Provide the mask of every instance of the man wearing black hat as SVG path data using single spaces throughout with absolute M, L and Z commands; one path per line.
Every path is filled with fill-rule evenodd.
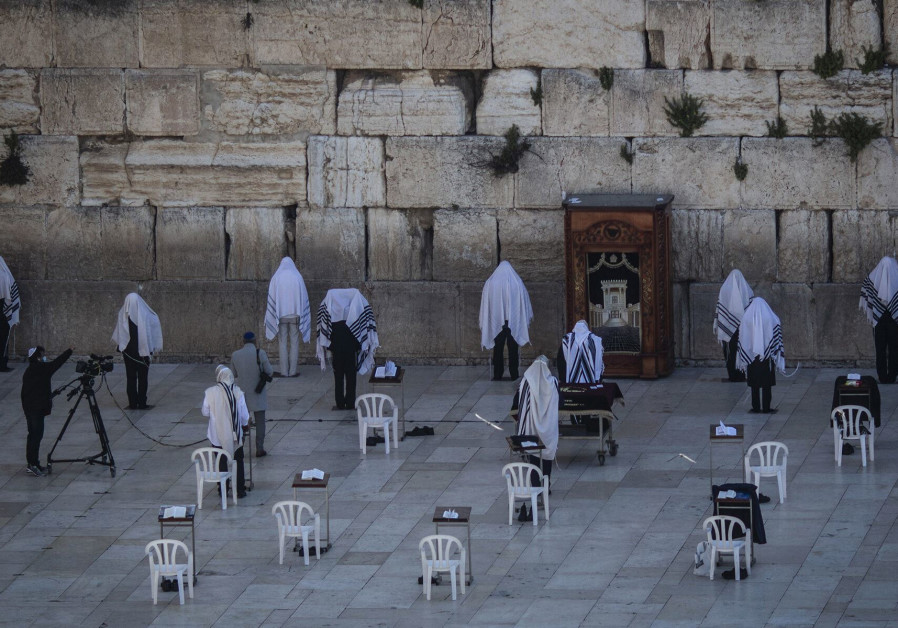
M 39 463 L 39 449 L 44 431 L 44 418 L 52 412 L 52 391 L 51 380 L 53 375 L 66 361 L 74 351 L 69 348 L 52 361 L 48 361 L 43 347 L 39 346 L 30 349 L 28 353 L 28 366 L 24 372 L 21 393 L 22 406 L 27 422 L 28 434 L 26 448 L 27 472 L 38 477 L 45 475 L 46 471 Z
M 248 409 L 254 416 L 256 431 L 256 457 L 262 457 L 267 455 L 264 445 L 265 433 L 265 415 L 267 408 L 267 383 L 273 374 L 273 370 L 266 352 L 256 347 L 254 332 L 248 331 L 243 336 L 244 346 L 231 355 L 231 369 L 239 382 L 244 393 Z M 263 374 L 268 378 L 267 382 L 262 382 Z

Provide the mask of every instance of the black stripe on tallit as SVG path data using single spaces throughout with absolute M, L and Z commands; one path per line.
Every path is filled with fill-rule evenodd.
M 331 339 L 332 329 L 332 323 L 329 311 L 323 302 L 318 309 L 317 318 L 317 323 L 318 333 L 329 340 Z
M 16 282 L 13 282 L 10 288 L 10 302 L 4 304 L 3 310 L 3 314 L 7 320 L 11 319 L 14 313 L 20 309 L 20 301 L 19 290 Z
M 764 354 L 761 358 L 761 362 L 769 360 L 774 361 L 783 353 L 783 345 L 781 327 L 780 325 L 775 325 L 771 339 L 765 349 Z M 742 347 L 740 342 L 739 351 L 739 355 L 746 365 L 750 365 L 754 360 L 754 356 L 749 356 L 748 352 Z
M 527 433 L 525 427 L 530 409 L 530 396 L 531 396 L 529 383 L 525 380 L 521 383 L 519 398 L 519 403 L 518 430 L 517 428 L 518 435 L 524 435 Z
M 582 343 L 577 351 L 572 350 L 574 335 L 570 334 L 565 336 L 564 343 L 567 345 L 569 358 L 568 373 L 569 371 L 568 381 L 572 383 L 593 383 L 597 380 L 594 368 L 597 354 L 597 350 L 594 338 L 591 335 L 586 342 Z
M 228 399 L 228 403 L 231 414 L 232 431 L 238 436 L 237 440 L 240 441 L 240 432 L 239 419 L 237 413 L 237 409 L 236 398 L 231 387 L 219 381 L 219 385 L 223 388 Z
M 736 317 L 726 308 L 722 304 L 718 302 L 716 309 L 718 327 L 731 338 L 737 332 L 741 320 Z

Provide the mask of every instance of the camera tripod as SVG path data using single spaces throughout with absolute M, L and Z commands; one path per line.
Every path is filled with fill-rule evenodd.
M 71 400 L 75 395 L 79 395 L 69 412 L 66 420 L 59 433 L 53 446 L 47 456 L 47 472 L 52 474 L 52 463 L 57 462 L 86 462 L 91 465 L 96 464 L 108 466 L 112 477 L 115 477 L 116 469 L 108 438 L 95 395 L 94 384 L 94 377 L 87 372 L 52 392 L 55 397 L 67 388 L 78 382 L 77 386 L 67 394 L 67 400 Z M 95 430 L 99 438 L 101 448 L 101 452 L 92 456 L 70 459 L 52 459 L 53 453 L 63 437 L 80 403 L 86 397 L 89 406 Z

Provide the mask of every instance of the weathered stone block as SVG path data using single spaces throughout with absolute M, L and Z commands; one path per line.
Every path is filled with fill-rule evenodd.
M 829 219 L 826 212 L 802 210 L 777 211 L 778 226 L 777 231 L 777 281 L 784 282 L 816 283 L 828 281 L 830 274 L 830 260 L 828 243 L 830 242 Z
M 862 62 L 864 58 L 863 47 L 878 49 L 882 41 L 880 29 L 880 16 L 874 0 L 829 0 L 829 40 L 832 50 L 842 50 L 844 54 L 845 67 L 852 68 L 859 67 L 858 59 Z
M 686 210 L 674 209 L 671 215 L 671 244 L 672 272 L 674 281 L 695 281 L 704 282 L 721 280 L 724 261 L 724 212 L 719 210 Z
M 591 135 L 608 136 L 610 127 L 611 105 L 611 91 L 603 88 L 595 72 L 579 70 L 548 69 L 542 71 L 541 77 L 543 96 L 542 105 L 543 134 L 550 136 L 587 136 Z
M 814 294 L 810 286 L 800 283 L 773 283 L 769 289 L 769 295 L 763 295 L 781 322 L 785 355 L 787 363 L 787 372 L 791 371 L 797 360 L 815 359 L 817 355 L 817 340 L 825 331 L 818 329 L 816 324 Z
M 498 240 L 501 244 L 502 258 L 510 262 L 524 281 L 562 281 L 564 277 L 564 213 L 561 209 L 541 210 L 508 209 L 498 211 Z
M 373 75 L 369 73 L 350 72 L 345 79 L 337 107 L 337 132 L 342 135 L 463 135 L 470 126 L 473 91 L 470 81 L 459 75 L 436 72 L 408 72 Z
M 400 210 L 380 208 L 369 208 L 368 213 L 368 266 L 371 280 L 379 281 L 413 281 L 428 280 L 432 278 L 433 230 L 433 210 Z
M 690 358 L 695 359 L 704 359 L 721 360 L 723 356 L 722 348 L 713 331 L 713 322 L 721 283 L 693 283 L 688 286 L 690 322 Z M 753 283 L 751 279 L 748 279 L 749 283 Z
M 58 0 L 55 4 L 54 30 L 55 34 L 55 65 L 62 67 L 98 67 L 115 68 L 138 67 L 138 33 L 139 29 L 138 0 L 122 0 L 114 2 L 95 2 L 91 0 Z
M 459 352 L 459 323 L 460 307 L 459 290 L 456 283 L 415 282 L 378 282 L 369 284 L 371 291 L 370 302 L 378 324 L 378 335 L 381 346 L 377 354 L 391 360 L 404 357 L 422 359 L 448 355 L 456 356 Z
M 117 69 L 48 69 L 41 72 L 41 127 L 44 134 L 69 135 L 86 135 L 119 134 L 124 131 L 124 114 L 125 106 L 123 72 Z
M 898 137 L 898 69 L 893 72 L 893 94 L 892 98 L 893 110 L 893 122 L 894 126 L 893 131 L 893 136 Z M 897 24 L 895 28 L 898 28 Z
M 225 215 L 225 231 L 228 245 L 226 259 L 226 279 L 268 281 L 287 252 L 287 241 L 285 233 L 285 210 L 279 206 L 272 208 L 227 208 Z
M 431 69 L 489 69 L 492 65 L 491 26 L 491 0 L 459 0 L 449 3 L 438 0 L 425 0 L 423 12 L 423 37 L 424 41 L 423 58 L 424 67 Z
M 466 281 L 485 280 L 496 267 L 498 253 L 496 212 L 492 210 L 464 209 L 451 208 L 434 210 L 433 257 L 433 280 L 438 281 Z
M 586 0 L 495 0 L 493 4 L 493 62 L 498 67 L 534 66 L 547 68 L 591 67 L 640 68 L 645 66 L 644 24 L 645 20 L 644 3 L 624 0 L 609 0 L 599 4 Z
M 675 203 L 678 208 L 725 209 L 739 207 L 739 182 L 733 174 L 733 167 L 738 151 L 738 138 L 672 138 L 668 139 L 633 139 L 633 193 L 662 193 L 675 195 Z
M 0 70 L 0 129 L 10 129 L 18 133 L 31 133 L 39 131 L 40 108 L 37 96 L 37 74 L 24 70 Z
M 739 268 L 746 277 L 751 277 L 755 280 L 772 281 L 776 278 L 777 261 L 776 216 L 774 210 L 731 210 L 724 213 L 723 232 L 724 268 Z
M 818 283 L 813 285 L 814 317 L 814 326 L 819 332 L 816 338 L 816 357 L 820 360 L 832 360 L 873 359 L 875 355 L 872 330 L 865 316 L 857 306 L 860 295 L 860 287 L 856 284 L 842 284 Z
M 198 79 L 195 72 L 188 70 L 128 70 L 125 74 L 125 85 L 127 100 L 127 125 L 130 132 L 144 136 L 187 136 L 196 135 L 199 131 Z
M 223 279 L 225 275 L 225 236 L 224 207 L 169 207 L 158 210 L 156 232 L 157 273 L 159 279 Z
M 894 255 L 898 246 L 898 218 L 893 211 L 849 210 L 834 212 L 832 218 L 832 281 L 858 284 L 858 297 L 859 287 L 864 278 L 868 275 L 884 255 Z
M 742 142 L 742 160 L 748 167 L 748 175 L 743 183 L 742 200 L 745 207 L 778 209 L 811 208 L 824 209 L 853 207 L 855 202 L 855 184 L 854 171 L 841 141 L 827 140 L 821 146 L 813 147 L 811 139 L 797 138 L 774 139 L 762 138 L 744 138 Z
M 883 34 L 883 43 L 888 45 L 888 55 L 887 59 L 889 63 L 894 64 L 898 63 L 898 0 L 883 0 L 883 18 L 882 22 Z
M 289 0 L 276 3 L 260 3 L 254 7 L 254 57 L 257 64 L 323 65 L 334 68 L 417 69 L 422 68 L 422 12 L 407 2 L 374 3 L 367 0 L 345 0 L 341 2 L 330 0 Z
M 31 172 L 28 182 L 24 185 L 14 186 L 0 186 L 0 203 L 9 203 L 19 205 L 77 205 L 79 181 L 78 152 L 78 140 L 74 137 L 52 137 L 27 135 L 19 137 L 22 150 L 22 160 Z
M 644 135 L 678 135 L 678 131 L 668 122 L 664 111 L 666 98 L 672 99 L 680 95 L 683 89 L 683 72 L 678 70 L 615 70 L 612 94 L 611 134 L 630 137 Z
M 308 152 L 309 170 L 308 202 L 314 207 L 348 207 L 383 206 L 386 200 L 384 185 L 384 150 L 382 140 L 378 138 L 356 137 L 335 137 L 315 136 L 309 138 Z
M 478 135 L 502 135 L 513 125 L 517 125 L 522 135 L 539 135 L 541 131 L 541 114 L 539 105 L 535 103 L 531 94 L 539 87 L 539 76 L 536 72 L 525 69 L 495 70 L 488 74 L 483 84 L 483 92 L 477 107 L 476 117 Z
M 130 184 L 125 164 L 130 144 L 112 144 L 100 142 L 88 142 L 79 156 L 81 172 L 82 205 L 87 206 L 107 204 L 142 204 L 142 200 L 132 199 L 129 203 Z
M 40 68 L 53 64 L 53 38 L 46 35 L 52 31 L 53 25 L 52 4 L 43 0 L 23 0 L 6 2 L 0 4 L 0 58 L 5 66 L 12 68 Z
M 365 215 L 364 210 L 352 208 L 330 208 L 324 209 L 310 208 L 297 211 L 296 228 L 296 257 L 301 273 L 318 281 L 347 282 L 351 284 L 365 280 Z
M 875 140 L 859 154 L 857 166 L 858 206 L 864 209 L 893 209 L 898 208 L 898 187 L 896 183 L 898 179 L 898 138 Z
M 685 76 L 685 92 L 703 100 L 703 110 L 709 119 L 696 133 L 700 135 L 740 135 L 763 136 L 767 134 L 766 121 L 775 121 L 778 114 L 779 95 L 777 73 L 773 71 L 731 71 L 725 72 L 703 71 L 686 71 Z
M 803 69 L 812 67 L 814 56 L 826 52 L 826 6 L 823 0 L 772 0 L 761 3 L 743 0 L 714 0 L 711 9 L 712 13 L 710 37 L 710 46 L 715 68 L 756 69 Z
M 620 155 L 620 146 L 625 142 L 617 138 L 532 138 L 530 151 L 521 159 L 520 170 L 515 176 L 515 206 L 520 207 L 539 207 L 560 208 L 563 193 L 571 194 L 606 193 L 629 193 L 631 188 L 630 166 Z
M 0 206 L 0 223 L 3 227 L 0 231 L 0 253 L 18 282 L 31 279 L 40 280 L 45 279 L 47 250 L 46 243 L 46 221 L 47 209 L 43 207 Z
M 689 288 L 691 284 L 687 282 L 680 283 L 675 282 L 671 285 L 673 308 L 673 333 L 674 355 L 676 359 L 690 359 L 692 355 L 691 349 Z
M 454 205 L 469 207 L 507 207 L 513 204 L 513 176 L 494 176 L 487 163 L 491 154 L 499 154 L 504 142 L 498 138 L 470 137 L 436 138 L 391 137 L 386 140 L 386 176 L 389 207 L 434 207 Z
M 708 0 L 648 0 L 646 4 L 646 28 L 648 32 L 649 50 L 652 61 L 661 62 L 666 68 L 673 69 L 677 68 L 706 69 L 710 66 L 709 50 L 707 44 L 709 28 L 710 12 Z
M 248 7 L 244 0 L 206 0 L 199 2 L 188 0 L 142 0 L 141 15 L 141 67 L 174 68 L 186 66 L 209 66 L 240 67 L 248 64 L 250 48 L 248 41 L 249 36 L 241 23 L 250 8 L 254 14 L 256 6 Z
M 319 133 L 335 133 L 336 80 L 334 71 L 321 68 L 304 68 L 295 71 L 269 72 L 242 70 L 216 70 L 203 73 L 203 91 L 205 100 L 204 115 L 208 125 L 214 131 L 231 135 L 288 135 L 302 132 Z

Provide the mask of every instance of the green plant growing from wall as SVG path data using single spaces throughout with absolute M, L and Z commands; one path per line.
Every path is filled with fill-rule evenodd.
M 623 143 L 620 148 L 620 155 L 628 164 L 632 164 L 634 156 L 628 149 L 628 145 L 625 143 Z
M 25 185 L 31 175 L 31 171 L 21 158 L 21 147 L 18 136 L 14 131 L 4 138 L 4 142 L 7 148 L 7 155 L 0 164 L 0 185 L 10 186 Z
M 519 127 L 513 124 L 504 134 L 505 144 L 501 152 L 497 155 L 491 155 L 487 162 L 488 167 L 490 168 L 495 176 L 501 176 L 518 172 L 519 168 L 519 162 L 525 152 L 529 150 L 531 145 L 529 141 L 521 138 Z
M 611 89 L 613 85 L 614 81 L 614 70 L 604 65 L 599 71 L 599 80 L 602 87 L 606 92 Z
M 244 30 L 247 31 L 251 29 L 254 23 L 254 19 L 253 15 L 248 11 L 245 16 L 241 20 L 241 24 Z
M 869 47 L 865 46 L 861 47 L 864 54 L 864 60 L 856 59 L 858 65 L 863 74 L 868 74 L 881 69 L 885 66 L 888 53 L 888 45 L 884 44 L 881 48 L 875 49 L 871 46 Z
M 542 104 L 543 94 L 542 86 L 540 81 L 535 89 L 530 87 L 530 94 L 533 101 L 534 105 L 539 106 Z
M 816 105 L 810 113 L 810 123 L 808 131 L 809 135 L 813 138 L 813 146 L 820 146 L 829 134 L 829 126 L 825 115 Z
M 779 115 L 775 121 L 766 121 L 767 131 L 768 131 L 767 136 L 773 138 L 782 139 L 788 135 L 788 129 L 786 121 L 781 117 Z
M 748 166 L 741 161 L 741 158 L 737 158 L 734 164 L 733 168 L 735 176 L 737 180 L 742 181 L 746 178 L 748 170 Z
M 817 74 L 824 79 L 834 76 L 844 68 L 844 56 L 842 50 L 836 51 L 828 50 L 822 55 L 816 55 L 814 59 L 813 68 L 813 72 Z
M 665 105 L 664 112 L 669 123 L 680 131 L 680 137 L 691 137 L 696 130 L 703 126 L 708 119 L 707 115 L 702 110 L 704 101 L 685 92 L 682 96 L 671 99 L 665 98 Z
M 859 154 L 872 140 L 880 137 L 882 128 L 881 123 L 873 123 L 869 119 L 854 112 L 847 113 L 843 112 L 829 123 L 831 134 L 842 139 L 848 148 L 848 154 L 852 162 L 856 162 Z

